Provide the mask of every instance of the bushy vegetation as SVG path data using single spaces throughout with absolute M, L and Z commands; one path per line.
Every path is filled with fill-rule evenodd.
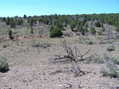
M 82 15 L 49 15 L 45 16 L 47 15 L 41 16 L 29 16 L 25 15 L 22 17 L 14 16 L 16 17 L 8 17 L 0 18 L 0 21 L 4 22 L 8 26 L 14 29 L 20 26 L 25 27 L 29 28 L 28 29 L 27 33 L 28 31 L 31 34 L 35 34 L 35 32 L 38 32 L 34 29 L 36 25 L 37 26 L 40 26 L 41 24 L 47 26 L 52 27 L 50 26 L 55 26 L 52 28 L 59 29 L 55 31 L 55 30 L 50 31 L 51 34 L 49 34 L 51 37 L 55 37 L 54 35 L 50 35 L 53 33 L 54 34 L 56 33 L 54 32 L 62 34 L 61 30 L 65 30 L 70 29 L 74 32 L 75 32 L 79 33 L 83 35 L 87 35 L 88 32 L 91 32 L 94 36 L 96 32 L 97 34 L 102 35 L 102 31 L 96 30 L 99 29 L 94 27 L 99 27 L 103 29 L 105 27 L 103 27 L 105 23 L 108 24 L 109 24 L 113 25 L 117 27 L 116 30 L 117 32 L 119 28 L 119 14 L 84 14 Z M 92 22 L 92 25 L 88 24 L 88 22 Z M 59 34 L 57 34 L 58 36 L 59 38 Z M 48 34 L 46 35 L 48 36 Z M 93 26 L 94 25 L 96 26 Z
M 12 17 L 2 18 L 3 21 L 6 22 L 7 25 L 10 25 L 11 28 L 15 28 L 17 24 L 18 25 L 22 25 L 23 23 L 23 18 L 16 16 L 17 17 Z
M 119 62 L 118 59 L 114 58 L 115 57 L 111 57 L 108 55 L 104 55 L 104 57 L 100 59 L 102 59 L 103 60 L 101 64 L 103 63 L 104 65 L 102 68 L 101 72 L 103 76 L 114 78 L 119 78 L 119 68 L 117 66 Z
M 103 70 L 102 68 L 101 74 L 102 72 L 103 76 L 108 76 L 114 78 L 119 78 L 119 70 L 117 66 L 116 67 L 116 63 L 115 65 L 114 63 L 110 61 L 109 63 L 109 60 L 106 64 L 105 68 Z
M 98 21 L 95 23 L 96 27 L 102 27 L 102 23 L 106 23 L 114 25 L 118 27 L 119 27 L 119 14 L 86 14 L 88 15 L 84 14 L 82 15 L 54 15 L 44 16 L 46 15 L 42 16 L 28 16 L 24 15 L 23 17 L 17 17 L 19 16 L 12 17 L 2 18 L 1 17 L 2 21 L 6 22 L 6 24 L 11 26 L 12 27 L 16 27 L 16 25 L 22 25 L 25 23 L 33 24 L 31 25 L 38 23 L 36 22 L 43 23 L 49 25 L 55 25 L 64 26 L 64 27 L 68 25 L 70 25 L 72 29 L 78 26 L 78 25 L 82 26 L 83 25 L 88 21 L 96 21 L 94 20 Z
M 115 47 L 112 45 L 113 46 L 109 46 L 107 49 L 107 51 L 112 52 L 110 51 L 115 51 Z
M 0 55 L 0 72 L 4 73 L 8 71 L 9 71 L 9 66 L 7 62 L 7 59 L 5 57 L 1 57 Z
M 9 35 L 9 39 L 13 40 L 14 39 L 13 32 L 12 30 L 9 30 L 8 35 Z
M 62 30 L 61 28 L 60 30 L 60 28 L 56 26 L 52 26 L 50 30 L 50 37 L 61 37 L 63 35 Z
M 102 27 L 102 24 L 100 22 L 96 22 L 95 25 L 97 27 Z
M 39 48 L 46 48 L 51 47 L 51 44 L 47 42 L 43 42 L 35 43 L 35 41 L 32 45 L 32 47 Z
M 95 28 L 91 28 L 91 30 L 90 30 L 93 35 L 97 34 L 96 33 L 96 32 Z

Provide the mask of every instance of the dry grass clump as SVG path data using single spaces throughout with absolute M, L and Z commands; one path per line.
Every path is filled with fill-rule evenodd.
M 101 64 L 104 63 L 103 57 L 102 59 L 99 55 L 95 54 L 93 55 L 92 55 L 85 60 L 84 63 L 88 64 L 93 63 Z
M 85 44 L 92 45 L 96 43 L 93 39 L 85 37 L 79 37 L 79 42 L 83 44 Z
M 33 40 L 32 43 L 32 47 L 39 48 L 46 48 L 51 47 L 51 44 L 48 42 L 43 41 Z

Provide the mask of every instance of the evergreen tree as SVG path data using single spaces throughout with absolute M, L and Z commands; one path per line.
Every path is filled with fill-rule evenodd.
M 60 29 L 60 28 L 56 26 L 52 26 L 50 30 L 50 37 L 61 37 L 63 34 L 61 30 L 63 29 Z

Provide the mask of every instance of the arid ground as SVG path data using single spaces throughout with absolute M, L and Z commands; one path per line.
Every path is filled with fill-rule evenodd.
M 73 69 L 75 65 L 73 65 L 73 63 L 69 61 L 69 62 L 63 61 L 65 62 L 57 62 L 53 59 L 57 56 L 62 56 L 66 54 L 65 50 L 64 50 L 62 42 L 64 38 L 55 38 L 53 39 L 33 39 L 27 40 L 27 39 L 16 41 L 10 41 L 2 42 L 0 46 L 0 55 L 5 57 L 9 60 L 8 61 L 10 68 L 10 70 L 6 73 L 0 73 L 0 89 L 119 89 L 119 78 L 112 78 L 108 76 L 104 76 L 101 72 L 105 65 L 104 63 L 93 63 L 78 62 L 76 66 L 79 66 L 80 69 L 86 73 L 78 76 L 75 76 L 75 72 L 73 72 Z M 81 43 L 81 42 L 78 37 L 72 38 L 74 37 L 70 38 L 66 38 L 65 39 L 70 46 L 76 46 L 80 49 L 81 53 L 85 53 L 89 48 L 91 50 L 87 53 L 87 57 L 92 55 L 96 55 L 103 58 L 105 55 L 117 58 L 118 61 L 119 55 L 119 44 L 118 40 L 113 43 L 106 43 L 102 44 L 101 45 L 100 40 L 92 40 L 95 41 L 93 44 L 89 44 Z M 108 47 L 113 44 L 115 48 L 115 50 L 111 52 L 107 51 L 107 47 Z M 90 39 L 95 39 L 95 37 L 94 37 Z M 41 45 L 39 47 L 38 43 L 39 44 Z

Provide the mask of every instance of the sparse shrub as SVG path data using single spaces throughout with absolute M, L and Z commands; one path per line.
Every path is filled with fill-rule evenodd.
M 69 46 L 66 40 L 63 40 L 62 45 L 65 52 L 65 55 L 61 56 L 60 55 L 56 55 L 52 60 L 52 63 L 63 63 L 61 62 L 66 63 L 70 63 L 68 62 L 72 63 L 71 73 L 72 71 L 74 73 L 74 77 L 76 77 L 80 76 L 85 75 L 86 72 L 82 71 L 79 65 L 78 66 L 78 62 L 82 62 L 82 61 L 86 60 L 87 57 L 89 52 L 90 52 L 90 49 L 89 49 L 84 53 L 82 53 L 80 49 L 78 48 L 80 47 L 74 46 L 76 47 L 72 47 L 70 44 Z
M 9 45 L 4 44 L 3 47 L 3 48 L 7 48 Z
M 118 65 L 119 63 L 119 62 L 118 58 L 114 57 L 104 54 L 104 58 L 103 56 L 102 58 L 104 62 L 104 63 L 108 62 L 108 61 L 113 63 L 114 64 Z
M 116 65 L 112 62 L 109 62 L 109 60 L 106 64 L 105 68 L 103 70 L 102 68 L 101 74 L 102 72 L 103 76 L 108 76 L 114 78 L 119 78 L 119 70 Z
M 110 70 L 110 68 L 107 70 L 103 69 L 105 70 L 102 70 L 103 76 L 108 76 L 114 78 L 119 78 L 119 71 L 114 67 L 113 66 Z
M 96 33 L 96 32 L 95 28 L 91 28 L 90 30 L 93 35 L 97 34 Z
M 100 40 L 99 44 L 111 44 L 115 41 L 113 40 L 107 40 L 103 39 L 105 40 Z
M 119 32 L 119 28 L 117 28 L 116 31 Z
M 104 56 L 100 57 L 99 55 L 95 54 L 93 55 L 92 55 L 85 60 L 84 63 L 89 64 L 90 63 L 94 63 L 103 64 L 107 62 L 108 61 L 109 61 L 117 65 L 119 65 L 119 60 L 117 58 L 108 56 L 109 55 L 104 54 Z
M 115 47 L 113 46 L 109 46 L 107 49 L 107 51 L 112 52 L 110 51 L 115 51 Z
M 95 54 L 93 55 L 92 55 L 85 60 L 84 63 L 88 64 L 91 63 L 96 63 L 100 64 L 104 63 L 104 62 L 103 58 L 102 58 L 96 54 Z
M 119 65 L 119 60 L 116 58 L 112 58 L 112 60 L 114 63 L 115 64 Z
M 92 41 L 88 41 L 87 44 L 92 45 L 95 43 Z
M 116 37 L 116 39 L 119 39 L 119 34 L 117 34 Z
M 9 39 L 13 40 L 14 39 L 13 32 L 12 30 L 9 30 L 8 35 L 9 35 Z
M 95 25 L 97 27 L 102 27 L 102 24 L 100 22 L 96 22 Z
M 99 35 L 102 35 L 103 32 L 101 31 L 97 31 L 98 36 Z
M 104 63 L 105 65 L 101 71 L 101 72 L 103 75 L 104 76 L 108 76 L 112 78 L 119 78 L 119 70 L 117 66 L 118 62 L 117 59 L 112 58 L 114 57 L 104 56 Z
M 8 71 L 9 71 L 9 66 L 7 62 L 7 59 L 5 57 L 1 57 L 0 55 L 0 72 L 4 73 Z
M 40 48 L 38 47 L 45 48 L 51 47 L 51 44 L 49 43 L 35 43 L 31 46 L 33 47 Z
M 85 39 L 83 40 L 85 44 L 92 45 L 95 43 L 93 40 L 89 39 Z
M 79 30 L 84 37 L 88 31 L 88 29 L 83 27 Z
M 63 43 L 63 47 L 66 53 L 65 57 L 69 58 L 69 60 L 76 62 L 82 61 L 86 60 L 87 57 L 86 57 L 89 53 L 91 49 L 86 49 L 88 50 L 84 52 L 86 53 L 82 53 L 79 47 L 76 46 L 72 47 L 69 45 L 68 45 L 66 40 L 64 40 Z
M 109 43 L 104 40 L 100 40 L 99 43 L 100 44 L 106 44 Z
M 50 37 L 61 37 L 63 35 L 62 30 L 61 28 L 60 30 L 60 28 L 56 26 L 52 26 L 50 30 Z

